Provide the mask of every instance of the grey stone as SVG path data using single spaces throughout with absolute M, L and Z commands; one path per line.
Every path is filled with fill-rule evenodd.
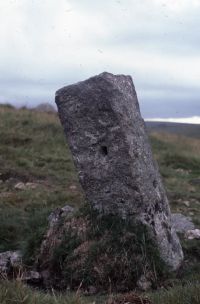
M 11 268 L 21 268 L 22 264 L 22 255 L 20 251 L 8 251 L 0 253 L 0 274 L 5 273 L 3 274 L 8 274 Z
M 194 230 L 190 230 L 186 231 L 185 236 L 185 238 L 190 240 L 195 239 L 200 239 L 200 229 L 192 229 Z
M 25 183 L 21 182 L 19 182 L 13 187 L 17 190 L 23 190 L 30 189 L 34 189 L 38 187 L 38 184 L 30 182 Z
M 54 250 L 60 244 L 62 237 L 64 227 L 63 226 L 63 221 L 64 217 L 65 219 L 72 216 L 75 209 L 68 205 L 67 205 L 62 208 L 58 208 L 53 211 L 50 215 L 48 219 L 49 223 L 48 228 L 41 245 L 39 254 L 35 264 L 36 267 L 40 266 L 38 267 L 44 271 L 46 268 L 46 264 L 49 264 L 49 260 L 50 262 L 53 258 Z
M 176 232 L 180 233 L 184 233 L 195 228 L 194 224 L 193 223 L 191 218 L 178 213 L 174 213 L 176 214 L 172 214 L 172 225 L 176 231 Z
M 62 218 L 62 217 L 66 217 L 68 215 L 72 214 L 74 212 L 74 208 L 68 205 L 63 206 L 65 207 L 55 209 L 50 215 L 48 219 L 49 221 L 49 226 L 51 227 L 55 226 L 55 224 L 60 222 Z
M 63 88 L 56 92 L 56 101 L 60 118 L 69 144 L 78 173 L 80 182 L 85 193 L 87 201 L 101 214 L 112 214 L 117 215 L 125 219 L 129 218 L 140 222 L 148 227 L 159 249 L 161 256 L 170 269 L 178 269 L 183 259 L 183 255 L 179 240 L 174 229 L 171 225 L 171 215 L 167 197 L 160 176 L 157 165 L 153 159 L 144 121 L 141 117 L 137 96 L 131 77 L 122 75 L 114 75 L 105 72 L 87 80 Z
M 137 285 L 142 291 L 146 291 L 150 289 L 151 289 L 152 285 L 151 281 L 144 275 L 142 275 L 139 280 L 138 279 Z
M 36 271 L 24 271 L 22 274 L 22 276 L 20 278 L 21 281 L 25 281 L 31 283 L 35 283 L 40 282 L 42 278 L 40 273 Z

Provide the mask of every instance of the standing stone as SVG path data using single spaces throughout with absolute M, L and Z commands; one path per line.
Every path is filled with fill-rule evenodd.
M 105 72 L 87 80 L 63 88 L 56 92 L 56 101 L 60 118 L 73 156 L 74 162 L 78 171 L 79 179 L 85 193 L 87 201 L 101 214 L 110 214 L 135 220 L 147 226 L 157 245 L 161 256 L 167 265 L 174 270 L 179 267 L 183 259 L 183 253 L 176 233 L 171 224 L 171 215 L 168 201 L 156 163 L 154 162 L 143 119 L 141 117 L 137 96 L 131 77 L 122 75 L 115 75 Z

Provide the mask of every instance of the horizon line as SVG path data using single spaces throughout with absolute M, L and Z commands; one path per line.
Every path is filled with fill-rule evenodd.
M 189 117 L 175 118 L 169 117 L 171 118 L 145 118 L 144 120 L 148 122 L 162 122 L 177 123 L 194 124 L 200 124 L 200 116 L 193 116 Z

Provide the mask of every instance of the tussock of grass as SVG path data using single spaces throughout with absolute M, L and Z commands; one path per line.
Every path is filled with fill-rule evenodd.
M 136 287 L 138 279 L 143 275 L 148 275 L 154 287 L 159 284 L 159 280 L 164 278 L 167 274 L 165 266 L 159 255 L 159 253 L 146 227 L 139 223 L 134 223 L 131 221 L 123 220 L 116 216 L 99 216 L 97 212 L 88 207 L 78 212 L 77 219 L 73 218 L 71 226 L 69 220 L 62 225 L 65 227 L 63 240 L 55 250 L 53 259 L 50 262 L 50 268 L 52 275 L 55 279 L 52 283 L 58 281 L 59 287 L 63 284 L 75 289 L 81 284 L 85 289 L 92 285 L 101 290 L 106 290 L 129 291 Z M 80 235 L 80 222 L 86 228 L 85 233 Z M 74 230 L 76 224 L 78 227 Z

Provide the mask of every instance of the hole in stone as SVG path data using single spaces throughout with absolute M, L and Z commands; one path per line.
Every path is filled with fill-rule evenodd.
M 157 203 L 156 201 L 155 208 L 155 212 L 158 212 L 160 210 L 159 205 L 158 201 Z
M 154 188 L 156 188 L 158 184 L 157 180 L 154 180 L 153 183 Z
M 101 151 L 104 156 L 108 155 L 108 148 L 105 146 L 101 146 Z
M 134 191 L 139 192 L 139 190 L 138 186 L 135 186 L 134 184 L 133 189 Z

